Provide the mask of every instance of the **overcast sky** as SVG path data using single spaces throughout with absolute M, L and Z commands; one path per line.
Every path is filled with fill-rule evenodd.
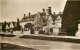
M 1 17 L 0 15 L 0 21 L 6 21 L 4 20 L 8 21 L 12 21 L 10 20 L 15 21 L 16 21 L 17 18 L 20 18 L 20 20 L 23 16 L 23 14 L 29 15 L 28 14 L 29 11 L 31 14 L 34 14 L 38 12 L 42 12 L 43 7 L 44 8 L 47 9 L 47 7 L 51 6 L 52 10 L 52 12 L 54 12 L 58 13 L 59 11 L 63 11 L 66 1 L 67 0 L 1 0 L 1 4 L 0 2 L 1 8 L 0 7 L 1 11 L 1 15 L 0 13 Z

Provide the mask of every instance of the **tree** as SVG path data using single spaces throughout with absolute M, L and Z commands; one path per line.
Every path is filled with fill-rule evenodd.
M 66 33 L 69 35 L 71 35 L 71 33 L 74 37 L 75 35 L 75 34 L 78 29 L 78 20 L 80 20 L 80 1 L 72 1 L 68 0 L 66 3 L 63 14 L 62 21 L 62 28 L 65 28 L 66 29 Z

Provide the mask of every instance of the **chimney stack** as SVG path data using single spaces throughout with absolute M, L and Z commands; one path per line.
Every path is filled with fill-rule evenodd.
M 51 9 L 51 7 L 47 7 L 50 9 Z
M 27 14 L 24 14 L 24 18 L 26 15 Z
M 51 15 L 52 14 L 51 11 L 51 7 L 48 7 L 48 9 L 46 9 L 46 15 Z
M 60 11 L 59 14 L 62 14 Z
M 55 15 L 55 12 L 53 12 L 53 15 Z
M 45 13 L 45 9 L 43 7 L 43 13 Z
M 51 15 L 49 13 L 49 9 L 46 9 L 46 15 Z
M 51 14 L 51 7 L 48 7 L 49 11 L 49 14 Z
M 29 11 L 29 15 L 32 15 L 30 13 Z

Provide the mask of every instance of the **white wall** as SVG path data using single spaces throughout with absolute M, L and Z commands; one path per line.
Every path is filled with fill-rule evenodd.
M 78 32 L 76 33 L 76 37 L 80 37 L 80 24 L 78 24 Z
M 61 24 L 62 20 L 60 16 L 59 15 L 55 21 L 55 27 L 61 28 Z
M 58 35 L 59 33 L 59 28 L 53 28 L 53 35 Z

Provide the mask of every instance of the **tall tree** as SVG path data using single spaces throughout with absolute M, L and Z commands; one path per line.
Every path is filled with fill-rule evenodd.
M 75 34 L 78 28 L 78 23 L 80 22 L 78 22 L 80 19 L 80 1 L 74 1 L 68 0 L 66 3 L 63 14 L 62 23 L 62 28 L 66 30 L 67 35 L 75 36 Z

